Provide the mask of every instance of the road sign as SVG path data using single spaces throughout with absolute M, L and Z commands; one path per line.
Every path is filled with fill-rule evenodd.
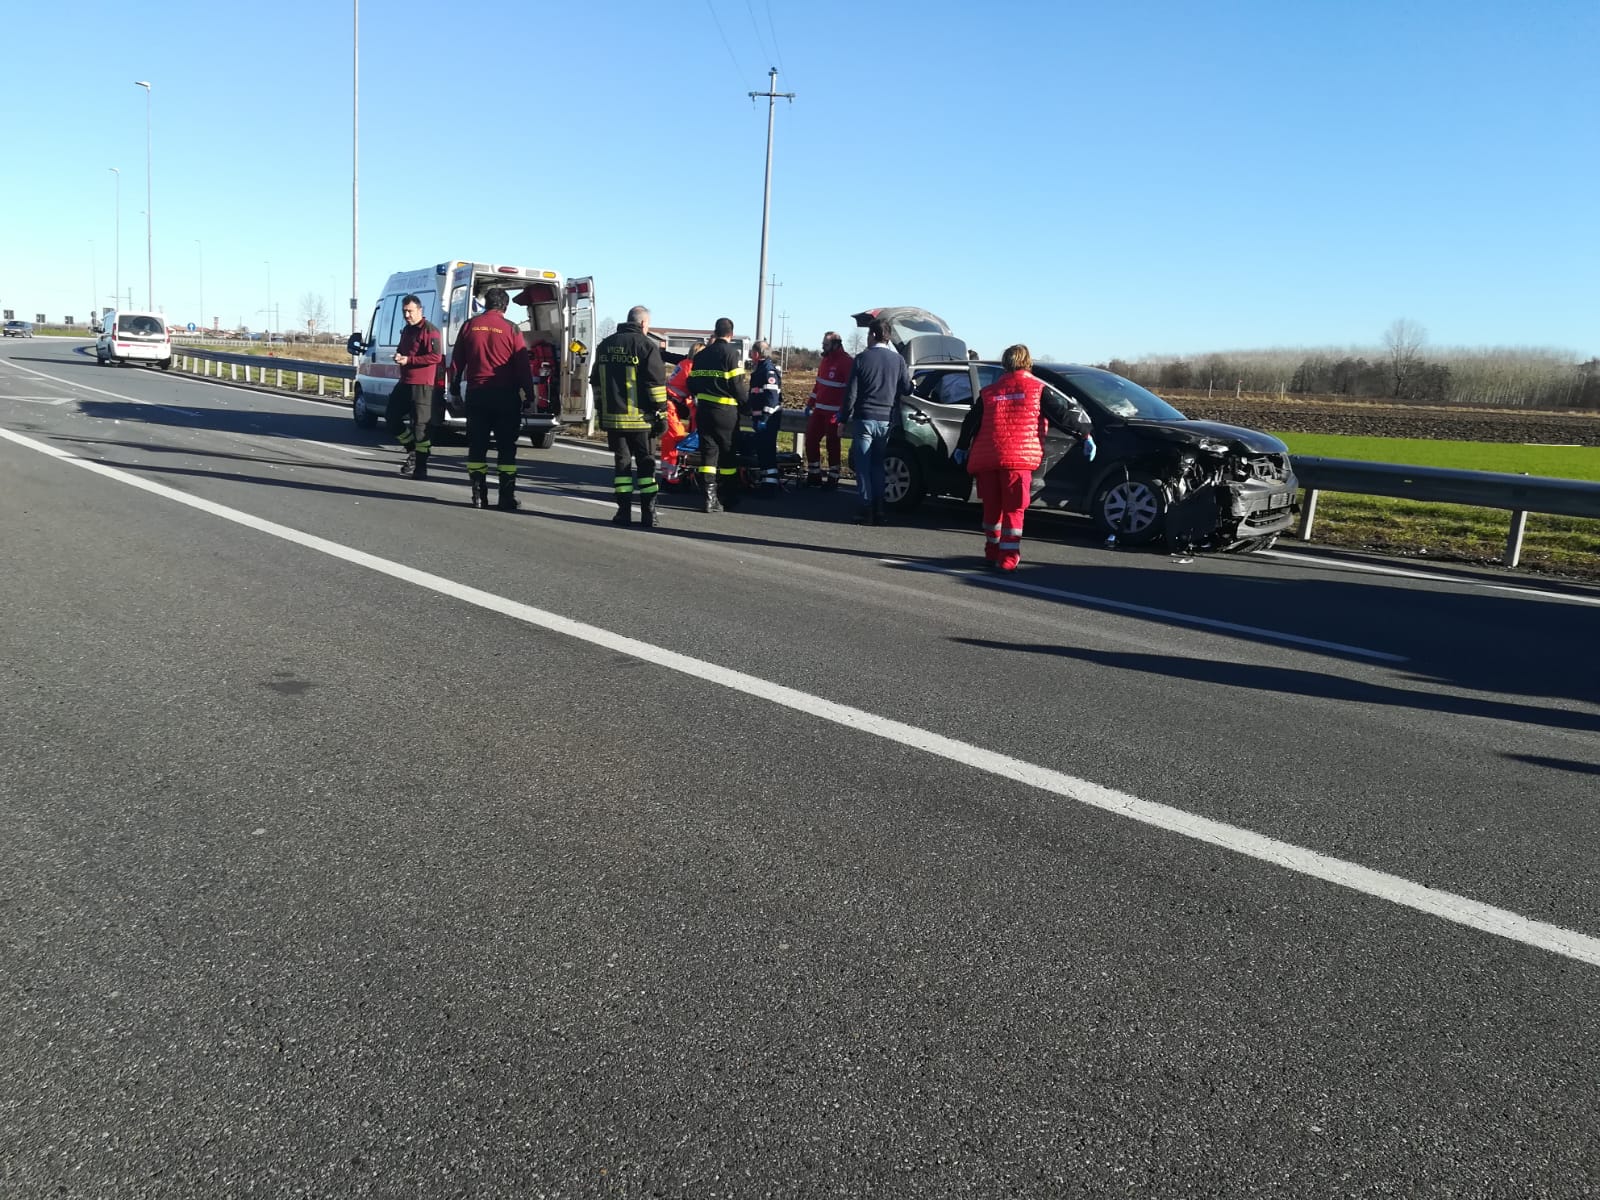
M 196 332 L 197 328 L 196 324 L 193 321 L 186 324 L 186 331 L 191 333 Z

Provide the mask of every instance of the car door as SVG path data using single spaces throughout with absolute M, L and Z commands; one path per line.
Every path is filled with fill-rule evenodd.
M 967 497 L 971 489 L 971 478 L 964 466 L 955 463 L 951 456 L 959 443 L 962 425 L 971 409 L 970 368 L 947 367 L 925 369 L 914 376 L 912 397 L 902 403 L 900 411 L 899 435 L 919 451 L 918 458 L 925 473 L 925 487 L 933 494 Z M 1000 368 L 993 364 L 976 364 L 979 389 L 986 387 L 1000 375 Z

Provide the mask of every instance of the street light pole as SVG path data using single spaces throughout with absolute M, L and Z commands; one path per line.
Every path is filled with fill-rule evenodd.
M 97 257 L 94 239 L 89 239 L 89 244 L 91 248 L 92 294 L 92 303 L 90 313 L 91 330 L 96 323 L 96 318 L 100 302 L 98 293 L 97 270 Z
M 267 303 L 264 311 L 268 326 L 266 340 L 269 344 L 271 340 L 272 309 L 271 294 L 271 262 L 266 260 L 267 276 Z
M 775 104 L 776 98 L 786 98 L 792 102 L 795 97 L 795 93 L 776 93 L 777 68 L 769 68 L 769 90 L 765 93 L 749 92 L 751 99 L 764 96 L 769 99 L 769 112 L 759 272 L 758 277 L 758 304 L 755 327 L 755 337 L 760 338 L 763 320 L 767 269 L 768 242 Z
M 116 308 L 120 309 L 122 305 L 120 282 L 120 169 L 113 167 L 107 168 L 116 176 L 115 268 L 114 272 L 115 282 L 114 300 Z
M 135 81 L 136 85 L 145 89 L 147 97 L 147 207 L 146 212 L 147 224 L 147 311 L 155 311 L 153 301 L 153 211 L 151 201 L 151 107 L 152 84 L 147 81 Z
M 201 327 L 204 328 L 205 314 L 205 307 L 203 297 L 203 246 L 200 239 L 194 239 L 197 248 L 198 264 L 199 298 L 199 302 L 201 321 Z
M 352 336 L 358 332 L 359 283 L 358 278 L 359 256 L 359 0 L 353 0 L 353 129 L 352 152 L 352 276 L 350 300 L 350 324 Z

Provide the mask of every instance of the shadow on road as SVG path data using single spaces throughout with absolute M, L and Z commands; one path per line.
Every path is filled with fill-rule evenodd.
M 1501 752 L 1501 758 L 1562 771 L 1600 776 L 1600 764 L 1543 756 Z

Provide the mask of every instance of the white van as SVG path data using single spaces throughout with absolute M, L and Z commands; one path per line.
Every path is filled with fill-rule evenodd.
M 593 278 L 565 279 L 554 271 L 452 259 L 429 268 L 392 274 L 373 310 L 366 335 L 352 335 L 347 347 L 358 360 L 352 415 L 359 425 L 370 428 L 387 415 L 389 400 L 401 371 L 392 361 L 404 326 L 402 303 L 406 295 L 418 296 L 426 319 L 442 331 L 447 364 L 457 331 L 470 317 L 483 311 L 482 295 L 491 287 L 503 287 L 513 300 L 506 314 L 531 341 L 547 341 L 555 352 L 555 378 L 549 381 L 560 401 L 559 421 L 537 407 L 537 397 L 526 397 L 522 426 L 536 448 L 552 447 L 560 424 L 585 424 L 594 414 L 587 363 L 595 341 L 596 314 Z M 464 406 L 446 403 L 445 425 L 465 428 Z
M 172 347 L 170 331 L 163 315 L 158 313 L 129 311 L 115 311 L 106 314 L 96 342 L 95 354 L 99 364 L 108 366 L 118 362 L 143 362 L 155 364 L 165 370 L 172 366 Z

